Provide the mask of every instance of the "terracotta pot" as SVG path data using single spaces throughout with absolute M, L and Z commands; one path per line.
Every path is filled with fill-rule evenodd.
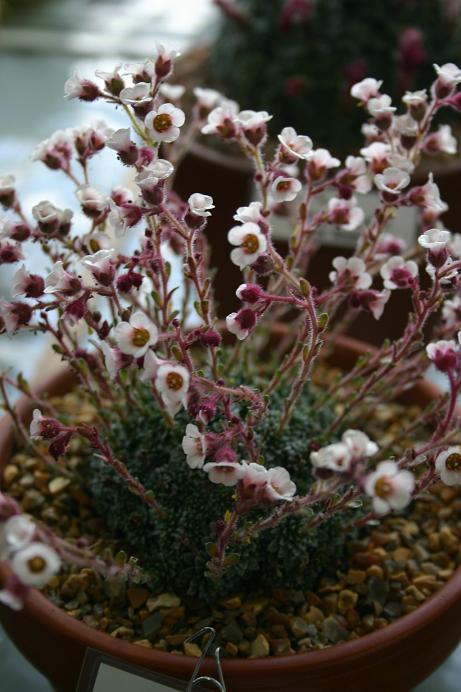
M 228 692 L 364 692 L 371 689 L 375 692 L 408 692 L 438 667 L 454 649 L 461 638 L 461 567 L 447 584 L 416 610 L 384 628 L 356 640 L 318 651 L 285 657 L 250 660 L 224 660 L 223 666 Z M 28 660 L 45 675 L 59 692 L 71 692 L 75 689 L 85 652 L 89 647 L 166 675 L 185 680 L 189 679 L 196 663 L 196 659 L 143 648 L 111 637 L 74 619 L 53 605 L 40 592 L 33 590 L 23 611 L 15 612 L 0 606 L 0 620 L 11 639 Z M 349 368 L 359 355 L 370 349 L 363 342 L 342 338 L 331 360 L 339 367 Z M 0 422 L 0 456 L 2 467 L 7 463 L 12 451 L 13 437 L 10 421 L 5 418 Z M 405 396 L 408 402 L 426 404 L 437 394 L 437 388 L 424 381 Z M 40 391 L 59 394 L 69 389 L 72 380 L 67 373 L 54 378 Z M 23 399 L 17 408 L 25 421 L 30 414 L 30 407 Z M 213 663 L 208 663 L 203 670 L 214 674 Z

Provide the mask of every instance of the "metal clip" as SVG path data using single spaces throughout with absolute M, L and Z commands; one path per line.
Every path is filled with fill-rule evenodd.
M 217 647 L 214 651 L 213 655 L 217 668 L 219 680 L 206 676 L 198 676 L 200 669 L 206 657 L 216 638 L 216 632 L 214 628 L 210 627 L 205 627 L 187 639 L 186 643 L 192 642 L 207 634 L 211 635 L 207 642 L 200 658 L 198 661 L 188 685 L 186 692 L 192 692 L 194 687 L 200 683 L 205 682 L 210 683 L 220 692 L 227 692 L 224 680 L 220 658 L 220 647 Z

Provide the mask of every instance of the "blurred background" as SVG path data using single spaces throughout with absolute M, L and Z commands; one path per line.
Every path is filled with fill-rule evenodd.
M 360 113 L 348 95 L 351 84 L 369 75 L 385 79 L 385 91 L 396 98 L 407 90 L 419 89 L 432 80 L 432 63 L 461 62 L 461 0 L 385 0 L 379 3 L 366 0 L 119 0 L 0 0 L 0 175 L 14 173 L 26 209 L 50 197 L 55 206 L 75 208 L 74 190 L 68 180 L 29 158 L 34 146 L 58 129 L 78 126 L 102 118 L 114 129 L 126 125 L 122 116 L 102 102 L 88 103 L 63 99 L 63 85 L 73 68 L 90 78 L 96 69 L 112 69 L 117 63 L 138 62 L 154 54 L 157 42 L 182 52 L 177 80 L 190 85 L 214 86 L 238 101 L 243 108 L 265 109 L 274 114 L 273 133 L 287 124 L 312 137 L 316 146 L 328 146 L 337 156 L 360 145 Z M 0 630 L 1 692 L 50 692 L 50 686 L 18 654 Z M 19 368 L 31 378 L 43 345 L 38 337 L 11 340 L 0 336 L 0 367 Z M 461 163 L 457 155 L 448 162 L 440 161 L 442 196 L 453 196 L 448 224 L 452 230 L 461 230 L 461 209 L 456 207 L 461 181 Z M 459 692 L 461 676 L 461 647 L 433 677 L 418 688 L 418 692 Z M 120 171 L 109 154 L 96 157 L 93 176 L 104 189 L 119 182 Z M 7 298 L 11 277 L 17 267 L 0 266 L 0 298 Z M 234 184 L 243 191 L 249 180 L 239 178 Z M 414 221 L 406 218 L 404 225 L 408 229 Z M 32 256 L 38 270 L 41 258 Z

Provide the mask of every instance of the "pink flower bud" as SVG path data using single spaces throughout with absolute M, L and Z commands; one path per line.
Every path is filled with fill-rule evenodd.
M 142 284 L 143 280 L 143 275 L 131 270 L 126 273 L 119 276 L 116 281 L 116 285 L 118 290 L 123 293 L 127 293 L 134 288 L 139 289 Z
M 245 302 L 252 304 L 256 303 L 260 300 L 263 300 L 266 296 L 265 292 L 259 285 L 255 284 L 243 284 L 237 289 L 236 294 L 239 299 Z

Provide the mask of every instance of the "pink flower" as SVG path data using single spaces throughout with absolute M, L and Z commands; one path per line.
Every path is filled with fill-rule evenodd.
M 457 344 L 454 340 L 440 340 L 426 346 L 426 352 L 428 357 L 434 364 L 437 369 L 444 373 L 450 373 L 456 368 L 459 356 L 459 348 Z
M 92 219 L 101 219 L 101 217 L 107 214 L 109 210 L 109 202 L 107 197 L 94 188 L 89 186 L 83 186 L 76 191 L 76 195 L 86 216 Z
M 241 268 L 253 264 L 261 254 L 265 252 L 267 247 L 267 241 L 259 226 L 252 222 L 247 222 L 241 225 L 233 227 L 228 233 L 228 240 L 231 245 L 237 246 L 231 253 L 231 258 L 232 262 Z
M 348 156 L 345 163 L 346 169 L 344 176 L 341 179 L 341 183 L 345 184 L 357 192 L 363 194 L 368 193 L 371 189 L 372 183 L 367 171 L 366 161 L 362 157 Z
M 256 324 L 256 316 L 253 310 L 249 308 L 244 308 L 237 312 L 231 313 L 226 318 L 227 329 L 232 333 L 236 335 L 239 340 L 244 340 Z
M 117 64 L 112 71 L 108 72 L 109 71 L 96 70 L 95 75 L 99 78 L 103 80 L 106 88 L 112 95 L 118 96 L 125 85 L 123 78 L 119 73 L 121 68 L 121 64 Z
M 383 233 L 380 238 L 376 250 L 378 255 L 397 255 L 403 252 L 405 248 L 405 242 L 401 239 L 389 233 Z
M 128 322 L 120 322 L 115 326 L 113 334 L 118 346 L 122 352 L 137 358 L 144 356 L 150 347 L 156 344 L 158 337 L 158 331 L 156 325 L 142 311 L 138 310 L 132 314 Z
M 343 230 L 350 231 L 354 230 L 363 223 L 365 215 L 363 209 L 358 206 L 356 198 L 354 197 L 348 200 L 337 198 L 331 198 L 328 203 L 328 207 L 329 215 L 328 219 L 330 223 L 340 226 Z
M 300 181 L 295 178 L 279 176 L 272 183 L 270 189 L 271 200 L 276 203 L 289 202 L 294 200 L 299 193 L 302 187 Z
M 383 515 L 388 513 L 393 510 L 402 510 L 410 503 L 413 491 L 415 487 L 415 478 L 411 472 L 404 470 L 400 470 L 397 464 L 392 461 L 384 461 L 379 463 L 375 471 L 371 473 L 365 478 L 364 487 L 366 494 L 372 498 L 373 510 L 377 515 Z
M 145 123 L 147 129 L 155 140 L 169 143 L 174 141 L 179 137 L 180 131 L 180 127 L 185 123 L 185 115 L 183 111 L 170 103 L 164 103 L 156 110 L 152 111 L 146 116 Z
M 402 289 L 407 288 L 414 284 L 414 280 L 418 275 L 418 265 L 412 260 L 406 261 L 400 256 L 393 256 L 380 268 L 380 273 L 384 281 L 384 287 L 391 290 L 398 289 Z

